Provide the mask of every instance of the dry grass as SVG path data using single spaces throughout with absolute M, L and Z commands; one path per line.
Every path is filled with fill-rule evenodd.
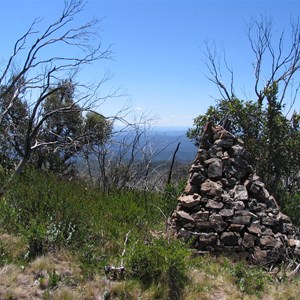
M 202 299 L 211 300 L 216 299 L 220 300 L 231 299 L 241 299 L 241 294 L 237 287 L 233 284 L 230 276 L 225 276 L 221 273 L 209 273 L 203 270 L 194 269 L 190 271 L 190 286 L 186 290 L 184 294 L 184 300 Z
M 0 299 L 8 300 L 9 299 L 41 299 L 40 296 L 42 296 L 38 291 L 38 287 L 35 280 L 33 275 L 25 274 L 22 268 L 18 267 L 14 265 L 7 265 L 0 269 Z
M 80 272 L 80 269 L 70 254 L 63 252 L 62 253 L 50 254 L 38 258 L 24 269 L 11 264 L 7 265 L 0 269 L 0 300 L 19 299 L 79 300 L 84 299 L 89 300 L 103 300 L 105 295 L 109 295 L 111 300 L 118 299 L 138 299 L 139 297 L 144 300 L 159 299 L 167 299 L 167 293 L 158 286 L 152 286 L 149 290 L 143 291 L 137 282 L 131 281 L 113 282 L 99 276 L 95 276 L 91 281 L 84 282 Z M 194 269 L 190 271 L 190 279 L 186 287 L 182 296 L 182 300 L 206 299 L 230 300 L 240 299 L 249 300 L 259 299 L 268 300 L 296 300 L 300 299 L 300 282 L 299 277 L 288 282 L 278 283 L 272 283 L 267 285 L 261 297 L 243 294 L 233 282 L 231 276 L 227 275 L 222 272 L 209 274 L 206 270 Z M 41 287 L 41 278 L 47 277 L 50 271 L 55 269 L 60 278 L 56 288 Z
M 0 241 L 2 246 L 6 252 L 10 254 L 10 256 L 12 259 L 16 259 L 26 253 L 28 249 L 27 245 L 26 245 L 21 237 L 12 235 L 5 233 L 1 233 L 0 236 Z
M 70 254 L 64 251 L 59 253 L 49 254 L 38 258 L 24 268 L 13 265 L 6 265 L 0 269 L 0 299 L 44 299 L 46 294 L 51 295 L 51 299 L 76 299 L 77 296 L 79 300 L 81 295 L 75 291 L 82 281 L 82 277 L 80 269 Z M 55 283 L 57 290 L 51 291 L 51 286 Z M 56 276 L 53 280 L 53 273 Z
M 271 285 L 266 288 L 266 292 L 263 298 L 263 300 L 299 300 L 300 298 L 300 277 L 298 276 L 299 277 L 294 279 L 289 282 Z
M 128 280 L 126 281 L 114 282 L 98 275 L 88 281 L 84 279 L 80 268 L 76 258 L 72 253 L 65 251 L 59 252 L 51 253 L 37 258 L 25 267 L 21 267 L 13 264 L 7 264 L 0 269 L 0 300 L 20 299 L 37 300 L 35 299 L 68 300 L 103 300 L 108 294 L 111 300 L 118 299 L 141 299 L 145 300 L 158 299 L 168 299 L 168 290 L 159 284 L 144 291 L 138 282 Z M 265 288 L 260 296 L 243 294 L 236 284 L 232 275 L 229 271 L 231 264 L 235 263 L 222 258 L 205 257 L 200 263 L 189 270 L 189 279 L 180 299 L 185 300 L 203 299 L 212 300 L 216 299 L 221 300 L 233 300 L 237 299 L 252 300 L 256 299 L 271 300 L 296 300 L 300 299 L 300 276 L 296 277 L 292 280 L 287 280 L 280 282 L 275 281 L 265 285 Z M 10 251 L 10 256 L 16 259 L 25 253 L 27 248 L 19 237 L 15 237 L 7 234 L 0 234 L 0 240 L 6 251 Z

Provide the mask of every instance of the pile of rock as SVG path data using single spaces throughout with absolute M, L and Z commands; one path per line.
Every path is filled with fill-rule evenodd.
M 189 179 L 185 189 L 179 199 L 179 203 L 170 220 L 170 228 L 176 235 L 192 242 L 193 247 L 200 251 L 219 252 L 231 252 L 239 253 L 247 258 L 252 263 L 268 265 L 277 263 L 293 258 L 300 259 L 300 238 L 299 229 L 292 224 L 289 218 L 281 212 L 273 196 L 269 193 L 261 179 L 256 175 L 253 168 L 249 163 L 249 154 L 245 149 L 242 141 L 220 126 L 209 123 L 205 127 L 200 147 L 190 171 Z

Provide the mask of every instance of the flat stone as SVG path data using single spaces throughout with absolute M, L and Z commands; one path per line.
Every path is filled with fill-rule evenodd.
M 216 200 L 209 199 L 206 205 L 206 208 L 213 209 L 220 209 L 224 207 L 224 204 L 222 202 L 214 201 Z
M 214 230 L 219 233 L 225 231 L 228 226 L 227 222 L 223 221 L 216 221 L 218 222 L 214 222 L 213 225 Z
M 187 212 L 181 210 L 176 212 L 176 216 L 181 220 L 185 222 L 195 223 L 193 222 L 195 222 L 194 218 L 190 216 Z
M 184 194 L 189 195 L 193 195 L 194 193 L 198 193 L 200 192 L 200 188 L 197 185 L 191 184 L 189 181 L 185 187 L 184 192 Z
M 224 221 L 222 216 L 218 214 L 214 213 L 216 214 L 212 214 L 209 218 L 209 220 L 212 224 L 213 228 L 216 232 L 222 232 L 226 229 L 228 225 L 227 222 Z
M 200 172 L 194 172 L 191 177 L 190 179 L 190 183 L 197 186 L 201 187 L 201 185 L 206 179 L 206 177 Z
M 215 180 L 221 179 L 222 177 L 223 170 L 222 165 L 222 160 L 218 158 L 215 158 L 205 161 L 206 164 L 209 160 L 211 162 L 209 165 L 207 170 L 208 178 Z
M 259 224 L 253 224 L 252 222 L 251 226 L 250 226 L 247 228 L 248 232 L 256 235 L 261 235 L 262 233 L 262 226 Z
M 293 247 L 297 247 L 300 248 L 300 240 L 290 239 L 288 241 L 290 247 L 295 248 Z
M 245 209 L 245 205 L 243 201 L 236 201 L 232 203 L 232 207 L 233 209 L 238 211 L 243 210 Z
M 270 196 L 270 195 L 266 188 L 262 187 L 257 194 L 256 198 L 257 197 L 260 200 L 264 202 L 267 202 Z
M 208 221 L 209 219 L 209 212 L 207 211 L 201 212 L 203 211 L 200 211 L 196 213 L 193 216 L 193 217 L 196 222 L 199 221 L 199 222 Z
M 178 200 L 180 201 L 182 207 L 191 208 L 196 206 L 199 205 L 201 196 L 196 194 L 192 195 L 184 195 L 180 196 Z
M 275 237 L 271 236 L 264 236 L 260 238 L 260 245 L 263 247 L 270 248 L 274 248 L 276 244 L 277 241 Z
M 281 212 L 279 212 L 276 217 L 276 220 L 281 223 L 291 223 L 291 221 L 289 217 Z
M 254 247 L 256 239 L 256 236 L 253 235 L 248 233 L 245 233 L 244 236 L 242 243 L 242 245 L 246 248 L 250 248 Z
M 232 223 L 237 224 L 246 225 L 250 224 L 251 220 L 251 216 L 234 216 L 230 218 L 229 217 L 229 221 Z
M 195 230 L 201 232 L 214 232 L 214 224 L 208 221 L 197 221 L 195 225 Z
M 235 211 L 234 216 L 248 216 L 252 217 L 253 215 L 249 210 L 245 209 L 243 210 L 239 210 Z
M 209 221 L 212 222 L 216 222 L 223 221 L 223 220 L 222 216 L 216 213 L 214 213 L 209 216 Z
M 244 147 L 243 147 L 240 145 L 235 145 L 231 147 L 230 152 L 231 156 L 243 156 L 245 154 L 245 150 Z
M 201 185 L 201 192 L 206 195 L 211 196 L 220 196 L 222 193 L 222 186 L 219 184 L 215 182 L 208 179 L 203 183 Z
M 264 225 L 273 226 L 277 224 L 275 223 L 277 223 L 275 218 L 271 218 L 273 217 L 267 215 L 266 217 L 262 217 L 261 219 L 261 223 Z
M 238 156 L 236 157 L 235 157 L 232 163 L 232 165 L 235 171 L 232 175 L 234 177 L 238 180 L 240 181 L 245 179 L 245 177 L 251 173 L 253 173 L 253 169 L 248 163 L 246 160 L 239 156 Z
M 259 263 L 257 264 L 264 263 L 267 261 L 268 255 L 266 250 L 262 250 L 258 247 L 255 247 L 254 253 L 253 256 L 254 262 Z
M 218 139 L 214 142 L 214 144 L 224 149 L 228 149 L 233 146 L 234 142 L 233 138 L 229 137 L 228 138 Z
M 233 216 L 234 213 L 233 209 L 223 209 L 219 211 L 219 215 L 221 215 L 223 217 L 229 217 Z
M 248 199 L 248 193 L 246 187 L 243 185 L 237 185 L 234 189 L 234 199 L 237 201 L 247 201 Z
M 192 236 L 191 232 L 183 228 L 181 228 L 177 234 L 177 235 L 179 238 L 183 238 L 184 240 L 188 241 Z
M 215 233 L 199 233 L 198 235 L 198 239 L 200 248 L 209 246 L 214 245 L 217 243 L 218 235 Z

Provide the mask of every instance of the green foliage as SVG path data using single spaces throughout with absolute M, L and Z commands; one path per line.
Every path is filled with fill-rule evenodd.
M 124 248 L 124 239 L 130 231 L 130 240 L 135 240 L 144 236 L 150 229 L 155 227 L 159 230 L 163 228 L 164 215 L 169 213 L 170 207 L 165 205 L 165 200 L 162 194 L 148 193 L 146 196 L 144 192 L 129 190 L 124 190 L 111 193 L 104 193 L 97 189 L 89 187 L 78 181 L 64 181 L 52 174 L 34 170 L 29 170 L 17 177 L 8 187 L 7 191 L 0 204 L 0 222 L 1 228 L 10 232 L 23 235 L 29 244 L 28 257 L 30 259 L 45 252 L 63 247 L 74 249 L 79 255 L 84 271 L 88 274 L 101 271 L 106 264 L 113 263 L 120 264 L 120 256 Z
M 112 122 L 107 120 L 103 115 L 98 114 L 94 112 L 88 112 L 85 118 L 85 122 L 84 126 L 85 132 L 89 134 L 86 136 L 87 142 L 92 142 L 92 144 L 98 144 L 100 145 L 106 142 L 109 138 L 111 136 L 113 123 Z
M 187 279 L 186 275 L 187 267 L 187 260 L 189 252 L 184 244 L 177 240 L 167 240 L 163 238 L 157 238 L 145 243 L 143 240 L 134 245 L 127 262 L 132 278 L 138 279 L 143 285 L 146 288 L 153 284 L 158 285 L 164 285 L 168 288 L 171 299 L 178 299 L 181 290 L 182 290 Z
M 285 202 L 284 211 L 290 218 L 294 225 L 299 226 L 300 226 L 300 194 L 299 192 L 295 194 L 288 197 Z
M 0 243 L 0 267 L 4 266 L 5 264 L 9 264 L 12 260 L 12 259 L 4 244 L 3 244 L 1 240 Z
M 201 115 L 194 119 L 195 128 L 189 129 L 188 133 L 188 137 L 192 139 L 199 145 L 202 129 L 208 120 L 211 120 L 217 124 L 227 115 L 232 123 L 231 132 L 244 140 L 245 146 L 251 154 L 251 159 L 250 163 L 255 167 L 256 171 L 266 185 L 270 192 L 275 195 L 279 202 L 282 204 L 286 192 L 292 194 L 299 189 L 298 175 L 300 162 L 300 116 L 295 112 L 289 119 L 285 113 L 283 104 L 277 100 L 278 86 L 276 82 L 264 91 L 265 105 L 259 101 L 246 101 L 235 98 L 228 100 L 221 100 L 217 102 L 216 106 L 211 106 L 204 115 Z
M 49 272 L 48 271 L 49 279 L 49 287 L 51 288 L 55 288 L 58 284 L 60 280 L 60 277 L 55 270 L 56 269 L 54 269 Z
M 195 128 L 188 129 L 188 137 L 194 141 L 199 144 L 201 137 L 202 130 L 205 124 L 210 120 L 211 120 L 216 124 L 220 123 L 223 118 L 227 115 L 230 119 L 232 123 L 231 132 L 239 136 L 250 143 L 257 139 L 259 135 L 261 128 L 260 122 L 262 115 L 262 107 L 255 102 L 251 101 L 246 101 L 235 98 L 230 100 L 219 100 L 215 106 L 210 106 L 205 114 L 201 115 L 194 119 L 194 124 Z
M 264 289 L 266 284 L 271 281 L 271 277 L 267 273 L 257 268 L 251 268 L 244 262 L 242 261 L 232 265 L 231 272 L 232 275 L 236 284 L 243 293 L 251 295 L 255 295 L 260 296 Z
M 224 277 L 229 282 L 233 282 L 243 294 L 259 296 L 261 295 L 268 283 L 270 283 L 272 279 L 270 275 L 262 269 L 258 267 L 250 266 L 244 260 L 234 263 L 230 258 L 224 257 L 215 258 L 209 255 L 205 256 L 200 256 L 190 260 L 190 265 L 194 268 L 196 268 L 200 270 L 210 278 L 213 277 Z M 209 285 L 205 288 L 209 289 Z
M 1 222 L 3 227 L 8 230 L 21 233 L 27 238 L 29 245 L 29 257 L 33 257 L 51 249 L 67 245 L 81 239 L 86 232 L 88 224 L 88 219 L 87 210 L 83 208 L 85 204 L 81 200 L 80 194 L 84 195 L 84 189 L 80 188 L 80 184 L 71 182 L 67 184 L 61 183 L 58 178 L 52 175 L 34 171 L 28 171 L 21 176 L 17 177 L 8 190 L 5 196 L 5 200 L 1 203 Z
M 47 98 L 44 101 L 42 107 L 43 107 L 42 116 L 45 120 L 43 125 L 38 134 L 38 140 L 43 141 L 43 146 L 36 148 L 33 154 L 32 161 L 38 168 L 42 168 L 57 172 L 57 173 L 70 172 L 70 163 L 69 159 L 81 149 L 79 142 L 75 143 L 77 137 L 81 135 L 83 124 L 83 118 L 81 112 L 81 107 L 75 103 L 74 97 L 75 89 L 74 83 L 69 80 L 64 80 L 49 89 Z
M 89 188 L 81 182 L 64 181 L 51 174 L 33 170 L 28 170 L 23 174 L 17 177 L 8 188 L 7 192 L 0 202 L 0 225 L 3 230 L 21 235 L 27 240 L 28 250 L 27 256 L 29 260 L 45 252 L 55 250 L 59 247 L 68 248 L 81 263 L 81 267 L 85 279 L 94 278 L 94 273 L 102 273 L 106 265 L 120 266 L 122 260 L 126 270 L 126 282 L 134 284 L 137 291 L 135 295 L 142 293 L 151 293 L 151 299 L 182 299 L 183 295 L 191 295 L 191 299 L 200 299 L 216 288 L 220 289 L 220 282 L 234 288 L 235 295 L 247 295 L 260 298 L 271 278 L 261 269 L 249 266 L 245 261 L 235 263 L 228 258 L 208 256 L 192 257 L 187 245 L 179 240 L 168 240 L 161 237 L 154 238 L 150 231 L 164 229 L 164 219 L 163 214 L 168 215 L 172 205 L 176 206 L 175 195 L 178 191 L 177 187 L 169 186 L 165 194 L 155 194 L 129 190 L 117 191 L 113 193 L 104 193 L 97 189 Z M 115 285 L 110 292 L 111 297 L 136 298 L 130 290 L 130 286 L 123 287 Z M 49 290 L 58 287 L 61 279 L 52 267 L 48 270 L 46 295 Z M 0 264 L 16 262 L 16 258 L 11 256 L 7 247 L 8 242 L 0 244 Z M 23 256 L 26 251 L 26 247 L 18 252 Z M 139 293 L 138 288 L 148 289 Z M 171 198 L 166 203 L 166 195 Z M 295 199 L 299 200 L 298 194 Z
M 0 125 L 0 165 L 6 169 L 10 169 L 14 167 L 14 162 L 24 154 L 24 142 L 26 131 L 26 127 L 28 126 L 29 118 L 29 108 L 27 103 L 22 98 L 22 93 L 20 93 L 18 97 L 14 98 L 14 105 L 12 105 L 7 113 L 3 117 L 2 121 Z M 17 92 L 21 87 L 25 80 L 22 76 L 11 89 L 7 90 L 7 86 L 0 86 L 0 94 L 3 97 L 0 97 L 0 116 L 7 108 L 11 100 Z M 14 81 L 14 78 L 10 79 Z

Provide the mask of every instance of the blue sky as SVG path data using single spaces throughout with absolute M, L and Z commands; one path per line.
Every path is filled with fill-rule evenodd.
M 77 22 L 85 22 L 93 17 L 104 18 L 101 24 L 101 34 L 104 44 L 113 44 L 114 60 L 95 64 L 82 73 L 83 79 L 95 79 L 108 69 L 114 77 L 106 84 L 110 87 L 121 87 L 126 96 L 108 101 L 101 109 L 104 114 L 110 115 L 120 109 L 126 101 L 130 101 L 133 109 L 138 113 L 144 112 L 159 116 L 159 126 L 174 126 L 191 127 L 196 116 L 205 112 L 209 105 L 214 104 L 219 95 L 216 87 L 205 78 L 206 69 L 203 63 L 204 56 L 201 51 L 204 47 L 205 40 L 215 41 L 217 45 L 225 49 L 227 60 L 234 70 L 235 78 L 235 89 L 238 96 L 254 98 L 252 62 L 254 58 L 245 33 L 247 23 L 253 18 L 259 19 L 261 15 L 272 16 L 275 29 L 289 28 L 290 18 L 297 18 L 300 7 L 300 1 L 278 0 L 267 1 L 243 0 L 238 1 L 220 0 L 200 0 L 196 1 L 182 0 L 138 0 L 134 1 L 122 0 L 103 1 L 99 0 L 90 0 Z M 43 17 L 45 24 L 56 19 L 63 5 L 63 0 L 0 0 L 1 59 L 8 57 L 14 42 L 28 27 L 35 17 Z M 225 75 L 224 81 L 230 83 Z M 296 107 L 299 108 L 299 98 Z

